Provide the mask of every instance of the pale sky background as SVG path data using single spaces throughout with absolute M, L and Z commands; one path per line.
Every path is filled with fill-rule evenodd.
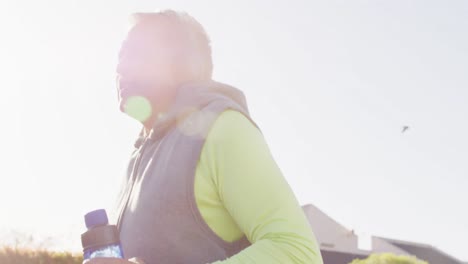
M 140 128 L 139 123 L 118 112 L 114 79 L 117 52 L 125 31 L 128 14 L 134 11 L 151 11 L 162 8 L 172 8 L 189 12 L 203 24 L 212 40 L 216 80 L 231 84 L 245 91 L 253 117 L 261 127 L 273 154 L 301 204 L 312 203 L 345 226 L 363 233 L 430 244 L 460 259 L 468 260 L 468 1 L 393 0 L 389 1 L 129 1 L 64 0 L 46 1 L 0 0 L 0 52 L 1 92 L 0 115 L 0 240 L 6 243 L 17 233 L 33 234 L 39 242 L 52 237 L 48 245 L 60 249 L 80 250 L 80 234 L 84 231 L 83 214 L 96 208 L 111 209 L 135 138 Z M 400 133 L 403 125 L 411 126 L 405 134 Z

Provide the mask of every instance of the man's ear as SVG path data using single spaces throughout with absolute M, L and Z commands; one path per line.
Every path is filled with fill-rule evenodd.
M 194 52 L 191 52 L 186 55 L 186 61 L 187 68 L 186 70 L 188 75 L 198 80 L 202 80 L 206 79 L 206 73 L 208 70 L 205 62 L 202 60 L 206 59 L 198 53 Z

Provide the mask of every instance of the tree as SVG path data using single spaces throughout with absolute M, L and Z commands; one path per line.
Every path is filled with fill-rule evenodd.
M 420 260 L 415 257 L 411 256 L 397 255 L 389 253 L 385 253 L 381 254 L 373 254 L 368 257 L 368 258 L 360 260 L 361 259 L 357 259 L 350 263 L 351 264 L 429 264 L 428 262 Z

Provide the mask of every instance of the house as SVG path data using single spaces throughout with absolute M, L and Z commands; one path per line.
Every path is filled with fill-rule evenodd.
M 436 248 L 426 244 L 422 244 L 385 238 L 374 237 L 373 239 L 381 241 L 385 241 L 385 242 L 394 246 L 406 252 L 410 255 L 414 255 L 420 259 L 428 261 L 430 263 L 453 264 L 464 264 L 460 261 L 451 256 Z M 382 244 L 376 243 L 377 245 Z M 378 246 L 376 249 L 378 250 Z
M 347 264 L 357 258 L 362 260 L 373 253 L 393 253 L 399 255 L 410 255 L 426 261 L 431 264 L 467 264 L 459 260 L 436 248 L 429 245 L 374 236 L 369 238 L 369 247 L 364 249 L 359 247 L 359 238 L 352 229 L 350 230 L 340 224 L 312 204 L 301 206 L 313 230 L 320 247 L 323 259 L 325 264 Z

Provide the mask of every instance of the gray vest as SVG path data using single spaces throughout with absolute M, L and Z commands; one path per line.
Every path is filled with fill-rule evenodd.
M 228 109 L 232 109 L 240 112 L 250 119 L 244 96 L 241 91 L 227 85 L 215 82 L 189 84 L 180 88 L 174 104 L 165 117 L 159 120 L 146 138 L 141 138 L 134 144 L 136 148 L 129 164 L 127 176 L 120 198 L 118 226 L 125 258 L 139 257 L 148 264 L 204 264 L 226 259 L 251 245 L 245 236 L 238 241 L 226 242 L 212 231 L 203 219 L 197 207 L 194 194 L 194 178 L 201 151 L 210 128 L 220 113 Z

